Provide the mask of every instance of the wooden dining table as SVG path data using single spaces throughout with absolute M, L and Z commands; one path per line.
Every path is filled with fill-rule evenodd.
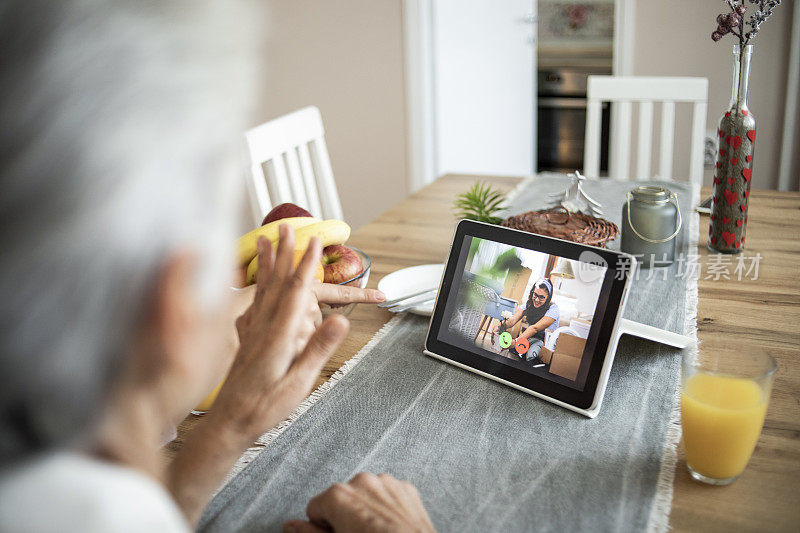
M 705 279 L 704 271 L 699 279 L 698 334 L 701 351 L 735 351 L 741 346 L 755 344 L 775 358 L 778 366 L 764 428 L 750 463 L 739 479 L 729 486 L 713 487 L 694 482 L 688 473 L 681 446 L 676 470 L 670 524 L 676 531 L 800 531 L 800 193 L 754 190 L 750 197 L 746 255 L 761 254 L 757 279 L 721 279 Z M 423 264 L 444 262 L 456 222 L 452 209 L 453 199 L 480 179 L 503 191 L 511 191 L 522 178 L 447 175 L 416 192 L 352 234 L 349 243 L 367 252 L 373 258 L 368 287 L 375 287 L 382 277 L 398 269 Z M 325 381 L 364 345 L 393 315 L 385 309 L 359 304 L 350 316 L 351 332 L 319 376 L 318 385 Z M 710 259 L 706 246 L 708 218 L 701 215 L 698 251 L 701 263 Z M 181 424 L 178 438 L 164 450 L 168 458 L 180 448 L 182 437 L 198 419 L 192 415 Z M 710 188 L 703 188 L 704 197 L 710 194 Z

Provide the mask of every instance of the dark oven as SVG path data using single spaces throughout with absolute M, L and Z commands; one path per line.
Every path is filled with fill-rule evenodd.
M 538 109 L 537 162 L 539 171 L 570 171 L 583 169 L 586 116 L 587 77 L 591 74 L 609 74 L 609 72 L 594 71 L 587 69 L 552 69 L 538 71 Z M 601 124 L 600 172 L 607 172 L 608 168 L 609 125 L 610 121 L 609 105 L 606 101 L 603 105 Z

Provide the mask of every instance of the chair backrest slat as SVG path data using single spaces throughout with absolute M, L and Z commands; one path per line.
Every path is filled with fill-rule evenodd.
M 268 180 L 267 183 L 272 185 L 272 189 L 271 194 L 277 203 L 292 202 L 293 196 L 291 188 L 282 157 L 278 156 L 265 163 L 266 167 Z
M 305 184 L 297 155 L 296 149 L 291 148 L 282 155 L 288 175 L 293 177 L 289 181 L 291 187 L 293 202 L 308 209 L 309 205 L 308 197 Z
M 314 216 L 326 218 L 343 218 L 342 210 L 324 138 L 324 129 L 319 109 L 310 106 L 255 127 L 245 133 L 252 163 L 250 192 L 254 219 L 257 224 L 275 204 L 292 202 L 308 210 Z
M 610 170 L 610 176 L 615 179 L 621 180 L 625 180 L 629 179 L 629 170 L 631 135 L 631 103 L 628 101 L 619 101 L 612 104 L 612 122 L 615 133 L 612 137 L 611 141 L 612 151 L 609 162 Z
M 297 152 L 309 202 L 308 210 L 314 216 L 320 218 L 324 216 L 321 208 L 318 190 L 316 184 L 314 172 L 310 156 L 308 144 L 304 144 L 297 147 Z
M 341 219 L 343 216 L 335 184 L 325 141 L 323 137 L 318 137 L 309 143 L 311 158 L 313 167 L 318 178 L 317 183 L 321 192 L 320 199 L 323 213 L 326 219 L 333 218 Z
M 660 156 L 659 175 L 663 177 L 671 177 L 673 160 L 674 138 L 675 104 L 671 101 L 667 101 L 662 103 L 661 123 L 660 146 Z
M 707 102 L 696 102 L 693 107 L 692 130 L 691 138 L 693 139 L 691 147 L 690 160 L 690 180 L 695 183 L 702 183 L 703 173 L 704 143 L 697 142 L 697 139 L 703 139 L 705 134 L 707 107 Z M 800 10 L 800 5 L 794 8 Z
M 651 176 L 650 169 L 651 165 L 651 161 L 653 110 L 653 102 L 642 102 L 639 106 L 639 119 L 637 149 L 637 165 L 636 180 L 648 180 Z
M 247 180 L 249 185 L 248 189 L 253 219 L 256 220 L 256 224 L 260 224 L 264 217 L 264 213 L 268 212 L 272 203 L 267 186 L 262 163 L 253 163 L 251 166 L 252 179 Z
M 600 153 L 599 155 L 600 144 L 595 140 L 599 140 L 601 135 L 601 124 L 602 104 L 601 100 L 589 98 L 587 101 L 587 115 L 584 148 L 585 146 L 584 159 L 584 175 L 598 178 L 600 169 Z
M 693 103 L 692 129 L 690 139 L 690 161 L 689 178 L 694 183 L 701 183 L 703 174 L 702 159 L 708 87 L 708 79 L 702 78 L 590 76 L 588 81 L 584 165 L 584 174 L 590 177 L 599 177 L 600 111 L 603 102 L 612 102 L 612 129 L 610 142 L 611 148 L 609 167 L 609 176 L 616 179 L 630 179 L 631 119 L 633 103 L 637 105 L 639 114 L 637 142 L 637 160 L 635 176 L 638 180 L 651 179 L 654 103 L 661 103 L 661 123 L 659 145 L 659 167 L 658 176 L 663 179 L 674 179 L 672 166 L 674 145 L 675 103 Z

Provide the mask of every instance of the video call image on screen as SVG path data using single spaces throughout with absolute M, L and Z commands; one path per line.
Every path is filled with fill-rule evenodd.
M 583 388 L 588 363 L 580 373 L 583 357 L 592 357 L 585 350 L 607 268 L 483 239 L 467 237 L 460 255 L 464 270 L 456 273 L 451 297 L 455 299 L 443 324 L 449 342 L 498 361 L 576 388 Z

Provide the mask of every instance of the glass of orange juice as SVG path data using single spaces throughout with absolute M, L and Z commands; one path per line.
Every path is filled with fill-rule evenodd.
M 769 400 L 776 365 L 775 360 L 761 349 L 740 346 L 738 350 L 732 352 L 705 354 L 685 354 L 683 359 L 681 388 L 681 408 L 683 439 L 687 465 L 693 478 L 704 483 L 723 485 L 733 482 L 744 470 L 751 456 L 761 432 Z

